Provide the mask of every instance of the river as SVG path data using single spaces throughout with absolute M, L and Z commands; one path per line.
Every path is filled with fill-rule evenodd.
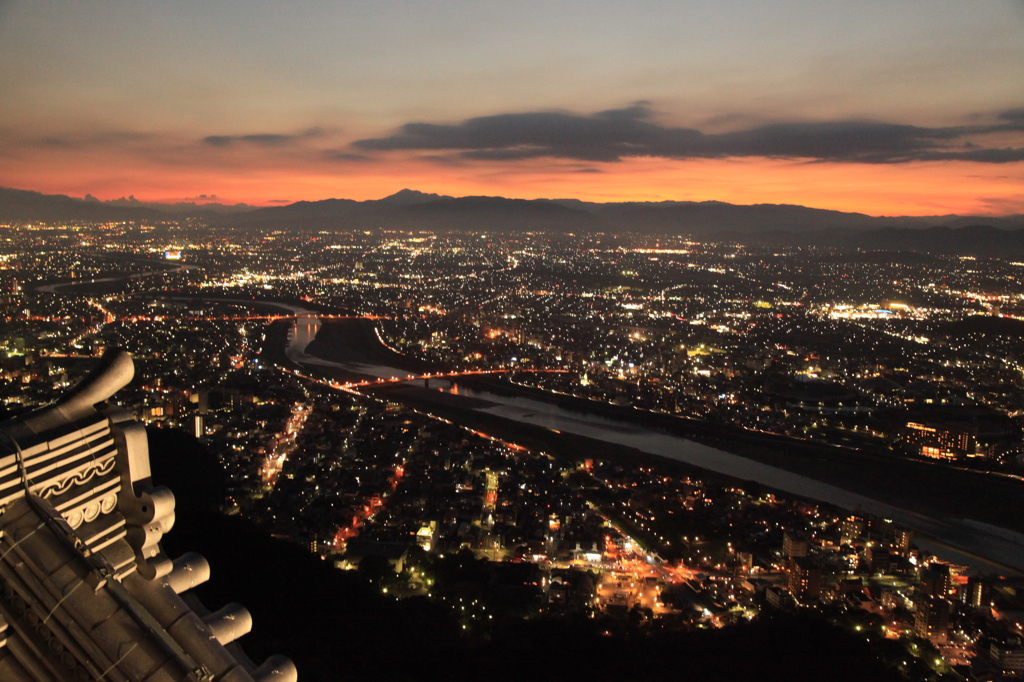
M 297 316 L 288 334 L 288 341 L 285 352 L 289 360 L 298 364 L 309 367 L 325 367 L 338 369 L 372 378 L 389 379 L 408 379 L 414 377 L 415 373 L 390 366 L 355 362 L 337 362 L 328 360 L 306 353 L 306 348 L 315 338 L 323 322 L 311 311 L 290 306 L 291 312 Z
M 851 511 L 858 509 L 891 520 L 897 525 L 915 531 L 917 544 L 939 555 L 984 571 L 1005 572 L 1004 565 L 1024 571 L 1024 535 L 968 519 L 947 519 L 933 518 L 891 505 L 848 490 L 714 448 L 665 432 L 532 399 L 498 394 L 444 382 L 438 384 L 453 394 L 486 402 L 471 409 L 523 423 L 588 437 L 632 448 L 745 480 L 753 480 L 776 490 L 830 503 Z

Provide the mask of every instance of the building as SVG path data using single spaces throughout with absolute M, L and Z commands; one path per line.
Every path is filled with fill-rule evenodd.
M 921 595 L 915 601 L 916 610 L 915 617 L 915 629 L 919 636 L 930 639 L 935 642 L 945 642 L 948 632 L 948 627 L 951 604 L 944 598 Z
M 251 629 L 251 617 L 242 606 L 233 603 L 211 614 L 188 590 L 208 579 L 210 569 L 204 558 L 192 552 L 172 561 L 161 549 L 160 540 L 174 523 L 174 495 L 167 489 L 152 485 L 146 430 L 122 409 L 106 401 L 133 378 L 133 363 L 125 351 L 107 351 L 98 369 L 56 403 L 0 423 L 0 679 L 9 682 L 63 682 L 73 680 L 235 682 L 294 682 L 298 675 L 290 660 L 277 655 L 256 667 L 233 642 Z
M 940 459 L 961 459 L 974 453 L 974 441 L 977 431 L 976 427 L 964 427 L 910 422 L 906 424 L 905 435 L 905 441 L 912 451 L 926 457 Z
M 865 550 L 864 555 L 865 560 L 871 573 L 880 575 L 889 574 L 892 570 L 893 559 L 892 555 L 888 550 L 878 547 L 870 547 Z
M 808 556 L 809 546 L 809 541 L 804 537 L 800 535 L 787 532 L 784 533 L 783 542 L 783 553 L 787 558 L 804 557 Z
M 1010 637 L 1006 642 L 996 640 L 991 643 L 989 652 L 991 661 L 996 668 L 1006 673 L 1018 673 L 1024 670 L 1024 648 L 1019 637 Z
M 894 528 L 893 531 L 891 545 L 891 550 L 896 553 L 905 556 L 909 552 L 913 535 L 912 531 L 904 529 Z
M 853 546 L 858 539 L 862 538 L 867 526 L 866 521 L 856 516 L 850 516 L 842 521 L 840 527 L 840 545 Z
M 926 568 L 921 571 L 921 576 L 920 591 L 925 594 L 940 597 L 945 597 L 952 593 L 954 573 L 951 566 L 947 564 L 937 563 L 931 563 Z
M 991 595 L 992 591 L 992 586 L 990 582 L 977 576 L 971 576 L 962 592 L 963 601 L 969 606 L 976 608 L 983 608 L 987 609 L 991 607 L 992 599 Z
M 795 557 L 787 560 L 786 574 L 787 578 L 787 587 L 790 593 L 801 603 L 806 604 L 815 601 L 820 597 L 823 585 L 823 570 L 806 557 Z

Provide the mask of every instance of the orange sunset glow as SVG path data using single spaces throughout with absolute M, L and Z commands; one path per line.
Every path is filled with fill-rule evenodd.
M 404 188 L 455 196 L 485 195 L 519 198 L 574 198 L 596 202 L 669 200 L 793 204 L 878 215 L 1011 215 L 1024 212 L 1024 43 L 1019 38 L 1024 16 L 1007 4 L 936 12 L 924 1 L 899 6 L 873 1 L 846 8 L 786 4 L 776 7 L 735 0 L 710 8 L 697 3 L 664 5 L 653 0 L 633 9 L 603 0 L 596 5 L 527 3 L 516 8 L 458 3 L 440 12 L 385 3 L 378 8 L 309 1 L 284 14 L 267 2 L 168 9 L 117 2 L 94 8 L 14 1 L 0 8 L 0 186 L 109 201 L 133 195 L 138 201 L 273 205 L 330 198 L 377 199 Z
M 596 166 L 593 172 L 578 172 L 574 164 L 537 161 L 515 164 L 477 163 L 469 167 L 445 167 L 410 158 L 398 163 L 362 165 L 328 173 L 321 169 L 288 168 L 202 169 L 149 167 L 143 162 L 118 164 L 115 172 L 94 175 L 87 169 L 25 169 L 21 185 L 46 193 L 91 194 L 103 200 L 133 195 L 141 201 L 162 202 L 198 201 L 199 194 L 216 195 L 216 201 L 227 204 L 275 205 L 340 197 L 357 200 L 377 199 L 407 187 L 426 192 L 462 196 L 486 195 L 528 199 L 569 197 L 594 202 L 641 201 L 721 201 L 738 204 L 779 203 L 879 215 L 1011 214 L 1024 212 L 1024 163 L 994 168 L 986 164 L 925 162 L 903 165 L 871 165 L 765 159 L 692 160 L 632 159 Z

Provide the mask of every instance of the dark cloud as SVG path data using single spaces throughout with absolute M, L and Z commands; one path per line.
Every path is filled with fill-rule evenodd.
M 1000 114 L 1000 124 L 936 128 L 876 122 L 852 121 L 771 124 L 728 133 L 706 134 L 697 129 L 665 126 L 653 121 L 649 103 L 639 102 L 629 107 L 585 115 L 557 112 L 534 112 L 477 117 L 455 124 L 408 123 L 392 136 L 355 141 L 352 146 L 364 152 L 401 150 L 451 152 L 446 156 L 474 160 L 508 161 L 545 157 L 595 162 L 612 162 L 631 157 L 694 158 L 747 157 L 751 156 L 873 163 L 895 163 L 919 160 L 956 159 L 998 163 L 1020 160 L 1018 149 L 991 149 L 978 145 L 966 147 L 969 138 L 994 133 L 1024 133 L 1024 116 L 1017 118 L 1016 110 Z
M 477 160 L 496 160 L 500 161 L 509 160 L 515 160 L 548 156 L 552 155 L 548 148 L 539 146 L 525 146 L 513 149 L 487 149 L 468 151 L 461 153 L 462 158 Z M 600 159 L 603 160 L 615 160 L 613 159 Z
M 1005 111 L 1000 114 L 1000 118 L 1005 120 L 1018 121 L 1024 120 L 1024 108 L 1016 108 Z
M 232 145 L 237 142 L 250 143 L 259 146 L 270 147 L 277 146 L 281 146 L 295 141 L 297 138 L 293 136 L 274 134 L 255 134 L 253 135 L 231 136 L 218 135 L 205 137 L 202 141 L 206 144 L 217 147 L 226 147 Z
M 56 136 L 47 136 L 33 140 L 29 144 L 40 147 L 63 148 L 75 148 L 91 146 L 130 146 L 151 141 L 158 138 L 154 134 L 125 131 L 101 131 L 84 134 L 74 134 L 62 137 Z
M 596 117 L 612 120 L 639 119 L 643 119 L 650 118 L 652 114 L 651 109 L 651 103 L 645 100 L 641 100 L 626 108 L 607 110 L 595 114 Z
M 405 150 L 461 150 L 464 157 L 472 159 L 507 160 L 549 156 L 596 161 L 617 161 L 623 156 L 644 155 L 632 153 L 640 149 L 649 149 L 664 145 L 667 137 L 678 137 L 680 132 L 647 122 L 649 110 L 645 105 L 637 105 L 630 108 L 603 112 L 590 116 L 551 112 L 508 114 L 474 118 L 457 125 L 442 125 L 422 123 L 408 123 L 395 135 L 384 138 L 361 140 L 354 143 L 355 148 L 370 151 Z M 701 135 L 697 130 L 690 134 Z
M 229 136 L 210 136 L 203 138 L 202 142 L 210 146 L 223 147 L 232 144 L 236 138 Z
M 69 147 L 73 145 L 73 143 L 67 139 L 55 137 L 44 137 L 39 140 L 39 144 L 42 146 L 51 147 Z
M 293 142 L 296 138 L 292 136 L 277 134 L 256 134 L 240 136 L 237 140 L 250 143 L 260 146 L 279 146 Z
M 312 128 L 297 134 L 258 134 L 236 135 L 216 135 L 208 136 L 202 139 L 202 143 L 216 147 L 227 147 L 240 142 L 262 147 L 276 147 L 285 146 L 305 139 L 325 136 L 325 130 L 318 128 Z
M 977 149 L 961 152 L 938 152 L 922 155 L 921 160 L 956 160 L 975 161 L 989 163 L 1008 163 L 1024 161 L 1024 148 L 994 148 L 990 149 Z
M 326 150 L 322 153 L 327 159 L 339 161 L 368 161 L 372 159 L 364 154 L 360 154 L 347 151 L 330 149 L 332 150 Z
M 797 123 L 768 125 L 745 131 L 706 136 L 702 140 L 702 146 L 712 154 L 731 156 L 755 156 L 804 158 L 835 160 L 885 161 L 905 158 L 918 150 L 931 147 L 937 139 L 948 139 L 954 136 L 944 132 L 903 125 L 857 122 L 837 122 L 833 123 Z

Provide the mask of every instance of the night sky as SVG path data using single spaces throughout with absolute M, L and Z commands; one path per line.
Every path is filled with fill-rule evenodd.
M 406 187 L 458 196 L 474 194 L 592 200 L 719 200 L 737 203 L 789 203 L 882 215 L 1024 214 L 1024 1 L 876 0 L 803 2 L 758 0 L 590 2 L 344 1 L 0 1 L 0 186 L 106 199 L 132 195 L 142 200 L 269 204 L 334 197 L 376 199 Z

